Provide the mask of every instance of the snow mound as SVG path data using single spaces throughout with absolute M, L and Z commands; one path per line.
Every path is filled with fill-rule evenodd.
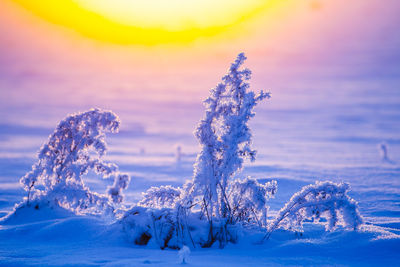
M 117 224 L 98 216 L 78 215 L 74 214 L 69 211 L 59 207 L 50 205 L 47 203 L 36 203 L 33 205 L 22 205 L 16 208 L 14 212 L 10 213 L 7 217 L 0 221 L 0 239 L 12 241 L 12 243 L 20 243 L 22 248 L 26 246 L 25 242 L 40 244 L 61 244 L 72 243 L 76 244 L 80 243 L 109 242 L 114 239 L 118 243 L 125 242 L 120 230 L 122 228 Z
M 51 201 L 43 200 L 39 200 L 33 201 L 29 204 L 25 202 L 16 205 L 13 211 L 4 217 L 0 219 L 0 224 L 7 225 L 12 225 L 25 224 L 43 221 L 65 218 L 73 216 L 77 216 L 74 213 L 50 202 Z

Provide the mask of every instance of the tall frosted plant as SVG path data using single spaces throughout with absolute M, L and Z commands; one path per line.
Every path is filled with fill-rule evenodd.
M 205 115 L 196 129 L 195 134 L 201 146 L 201 151 L 198 155 L 194 169 L 194 176 L 187 201 L 192 202 L 199 202 L 203 213 L 210 222 L 209 242 L 216 238 L 213 232 L 212 226 L 213 217 L 217 217 L 222 226 L 234 214 L 230 205 L 227 193 L 228 186 L 234 175 L 242 168 L 244 159 L 255 160 L 256 151 L 251 148 L 252 133 L 248 125 L 249 120 L 256 114 L 252 110 L 262 100 L 271 96 L 262 91 L 258 94 L 248 90 L 251 72 L 248 68 L 240 69 L 246 59 L 244 53 L 240 53 L 230 67 L 227 74 L 222 78 L 222 82 L 212 89 L 209 97 L 204 101 L 206 110 Z M 219 236 L 220 242 L 225 243 L 226 237 Z

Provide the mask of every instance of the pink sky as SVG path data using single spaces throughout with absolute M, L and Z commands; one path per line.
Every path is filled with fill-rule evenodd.
M 291 0 L 276 11 L 268 11 L 238 26 L 238 28 L 214 38 L 202 39 L 186 45 L 170 45 L 147 47 L 134 45 L 130 46 L 113 45 L 84 38 L 75 32 L 49 23 L 6 1 L 5 8 L 0 9 L 0 87 L 1 121 L 8 123 L 18 121 L 25 123 L 41 123 L 47 126 L 54 125 L 66 112 L 84 109 L 91 106 L 100 106 L 139 114 L 146 109 L 149 102 L 159 105 L 181 105 L 193 103 L 200 106 L 201 101 L 216 84 L 238 52 L 244 51 L 248 57 L 247 66 L 254 72 L 252 83 L 254 89 L 271 89 L 276 100 L 271 104 L 277 108 L 295 104 L 301 106 L 296 89 L 301 84 L 307 83 L 312 87 L 312 80 L 324 80 L 328 83 L 340 78 L 374 75 L 389 77 L 399 75 L 400 42 L 398 10 L 400 3 L 396 1 L 362 0 L 301 1 Z M 28 109 L 36 119 L 32 121 L 25 113 Z

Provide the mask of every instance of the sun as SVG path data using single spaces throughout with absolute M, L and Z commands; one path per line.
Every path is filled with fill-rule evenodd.
M 138 26 L 149 28 L 163 28 L 167 30 L 174 31 L 188 30 L 194 28 L 205 29 L 211 27 L 219 27 L 227 26 L 234 23 L 255 10 L 264 5 L 266 1 L 256 0 L 192 0 L 76 0 L 74 1 L 88 10 L 101 14 L 110 19 L 127 25 Z
M 87 37 L 102 41 L 120 44 L 147 44 L 180 43 L 189 42 L 201 37 L 213 36 L 224 31 L 249 18 L 262 10 L 273 1 L 262 0 L 142 0 L 20 0 L 13 0 L 17 3 L 49 22 L 70 28 Z

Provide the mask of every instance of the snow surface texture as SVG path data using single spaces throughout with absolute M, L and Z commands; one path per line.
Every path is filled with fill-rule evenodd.
M 176 266 L 181 266 L 181 259 L 178 250 L 160 250 L 157 244 L 150 244 L 146 247 L 135 245 L 125 239 L 125 235 L 121 230 L 121 225 L 108 223 L 97 217 L 55 213 L 51 208 L 44 207 L 39 213 L 35 210 L 23 212 L 25 220 L 31 211 L 30 219 L 35 222 L 27 223 L 21 220 L 13 224 L 2 224 L 0 232 L 0 266 L 21 266 L 28 265 L 47 266 L 62 265 L 97 266 Z M 234 245 L 229 245 L 222 250 L 217 248 L 192 250 L 186 262 L 190 266 L 248 266 L 315 265 L 388 266 L 398 265 L 398 248 L 400 244 L 400 231 L 378 226 L 364 225 L 356 232 L 341 229 L 333 232 L 326 232 L 323 226 L 306 224 L 302 236 L 289 232 L 281 230 L 276 231 L 264 245 L 254 245 L 253 242 L 261 238 L 263 234 L 246 234 L 241 243 Z M 48 218 L 48 214 L 53 214 L 53 218 Z
M 80 265 L 107 265 L 111 266 L 130 265 L 138 266 L 151 264 L 157 266 L 178 265 L 182 263 L 182 254 L 176 251 L 160 250 L 160 242 L 152 237 L 145 250 L 140 245 L 143 236 L 139 236 L 137 244 L 126 235 L 127 229 L 137 229 L 148 227 L 146 221 L 136 220 L 125 220 L 137 226 L 128 228 L 122 223 L 107 220 L 97 216 L 79 216 L 48 202 L 43 202 L 39 199 L 32 201 L 31 206 L 22 206 L 11 216 L 4 218 L 0 229 L 1 265 L 61 265 L 66 263 Z M 303 223 L 303 232 L 294 233 L 290 231 L 277 230 L 262 244 L 254 245 L 265 236 L 264 232 L 249 231 L 238 233 L 240 241 L 238 244 L 229 244 L 223 251 L 211 249 L 195 249 L 184 261 L 193 266 L 228 266 L 240 265 L 244 266 L 265 265 L 314 265 L 318 264 L 357 265 L 398 265 L 399 229 L 395 209 L 387 206 L 384 215 L 373 214 L 383 208 L 376 205 L 368 208 L 366 203 L 360 214 L 366 214 L 366 224 L 360 226 L 357 231 L 350 231 L 341 227 L 332 232 L 325 232 L 325 224 Z M 320 194 L 307 194 L 321 185 L 306 187 L 290 200 L 289 196 L 315 177 L 325 177 L 336 173 L 322 167 L 304 168 L 297 166 L 288 167 L 259 165 L 249 169 L 246 174 L 269 175 L 278 181 L 279 191 L 283 193 L 271 206 L 270 219 L 283 217 L 289 205 L 285 206 L 278 215 L 276 211 L 288 200 L 288 204 L 298 202 L 293 200 L 301 198 L 307 201 L 313 201 L 320 198 Z M 390 196 L 390 191 L 397 198 L 396 183 L 390 179 L 398 176 L 397 166 L 389 165 L 385 165 L 370 173 L 387 179 L 389 185 L 382 184 L 377 190 L 376 184 L 354 178 L 352 182 L 353 188 L 357 188 L 352 196 L 362 202 L 363 196 L 371 194 L 375 197 Z M 175 177 L 190 176 L 190 168 L 193 158 L 180 158 L 180 165 L 166 161 L 164 167 L 171 166 L 162 172 L 156 158 L 148 165 L 132 164 L 132 173 L 137 171 L 150 178 L 153 174 Z M 5 206 L 9 210 L 11 200 L 18 202 L 25 194 L 6 184 L 2 189 Z M 162 194 L 155 194 L 159 199 L 158 205 L 170 205 L 170 200 L 179 193 L 165 186 Z M 342 179 L 348 179 L 356 173 L 362 173 L 363 167 L 343 167 L 347 174 Z M 352 200 L 342 193 L 332 199 L 347 201 L 348 211 L 352 212 Z M 147 209 L 138 207 L 129 214 L 134 217 L 144 212 L 148 218 Z M 15 161 L 6 168 L 13 172 L 17 163 L 29 169 L 23 162 Z M 101 187 L 101 183 L 89 180 L 88 184 L 94 187 Z M 311 214 L 315 215 L 317 211 L 329 211 L 323 206 L 319 209 L 312 209 Z M 387 145 L 384 153 L 391 155 L 391 145 Z M 311 211 L 306 209 L 298 215 L 306 214 Z M 336 189 L 326 190 L 334 195 Z M 342 183 L 342 189 L 346 192 L 347 186 Z M 146 193 L 156 193 L 156 190 L 150 190 Z M 168 221 L 168 213 L 162 218 Z M 267 182 L 272 179 L 266 179 L 260 182 Z M 292 175 L 297 178 L 287 178 Z

